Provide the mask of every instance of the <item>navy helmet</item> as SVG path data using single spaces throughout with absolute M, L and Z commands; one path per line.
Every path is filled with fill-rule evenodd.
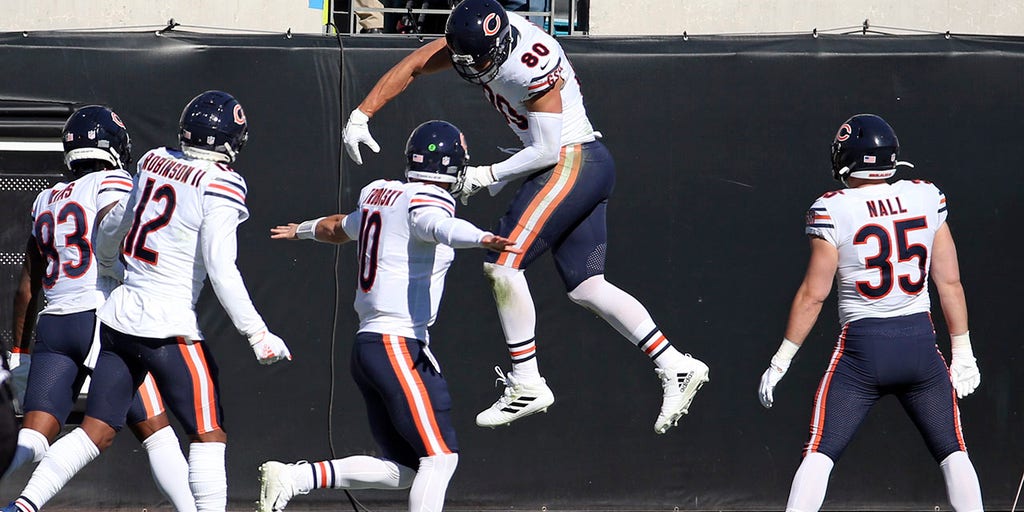
M 485 84 L 495 78 L 499 67 L 508 57 L 513 44 L 513 31 L 504 8 L 495 0 L 462 0 L 453 9 L 447 21 L 445 32 L 445 36 L 450 58 L 456 71 L 467 81 L 477 84 Z
M 98 105 L 88 105 L 78 109 L 67 119 L 62 132 L 65 165 L 77 176 L 105 168 L 123 169 L 130 165 L 131 155 L 131 146 L 129 134 L 122 120 L 111 109 Z
M 241 105 L 232 95 L 222 91 L 210 90 L 202 93 L 193 98 L 185 108 L 181 114 L 179 137 L 183 151 L 192 156 L 198 158 L 219 161 L 233 162 L 248 139 L 247 119 Z
M 898 161 L 899 142 L 893 129 L 885 120 L 875 114 L 858 114 L 845 121 L 838 130 L 831 146 L 831 159 L 834 179 L 844 182 L 850 177 L 868 179 L 887 179 L 894 175 L 898 166 L 902 165 L 913 167 L 911 163 Z
M 456 183 L 461 179 L 469 159 L 468 151 L 464 135 L 456 126 L 444 121 L 432 120 L 421 124 L 412 131 L 406 145 L 406 155 L 407 159 L 406 178 L 445 183 Z

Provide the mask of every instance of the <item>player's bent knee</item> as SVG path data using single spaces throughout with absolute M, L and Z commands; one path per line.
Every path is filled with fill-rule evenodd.
M 101 420 L 93 418 L 89 416 L 85 416 L 81 424 L 82 429 L 97 448 L 101 452 L 107 449 L 112 443 L 117 432 L 112 426 Z
M 166 413 L 162 413 L 131 425 L 129 427 L 137 439 L 140 441 L 144 440 L 154 433 L 169 425 Z
M 447 480 L 451 478 L 457 467 L 459 458 L 458 453 L 450 453 L 446 454 L 440 454 L 421 458 L 420 463 L 419 472 L 430 472 L 434 478 Z
M 573 302 L 589 309 L 593 309 L 597 298 L 608 284 L 603 275 L 595 275 L 585 280 L 568 292 L 568 296 Z

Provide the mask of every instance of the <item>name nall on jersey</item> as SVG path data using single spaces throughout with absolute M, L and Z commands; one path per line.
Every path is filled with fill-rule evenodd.
M 898 214 L 909 212 L 903 206 L 899 196 L 890 199 L 890 198 L 874 200 L 869 200 L 865 203 L 867 207 L 869 216 L 873 218 L 881 216 Z
M 160 176 L 193 186 L 198 186 L 205 175 L 206 171 L 201 170 L 180 161 L 150 153 L 141 164 L 142 169 L 155 175 Z

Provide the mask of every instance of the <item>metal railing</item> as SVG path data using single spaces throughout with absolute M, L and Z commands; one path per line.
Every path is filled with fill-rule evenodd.
M 430 24 L 426 22 L 429 15 L 447 15 L 451 12 L 450 8 L 443 9 L 426 7 L 433 3 L 428 0 L 408 0 L 406 8 L 394 7 L 375 8 L 356 6 L 353 0 L 329 0 L 329 10 L 332 23 L 325 25 L 325 32 L 329 34 L 335 33 L 375 37 L 380 34 L 360 34 L 359 14 L 379 13 L 383 15 L 400 15 L 400 21 L 393 31 L 385 27 L 384 34 L 442 35 L 442 31 L 430 30 Z M 578 0 L 544 0 L 547 10 L 514 11 L 543 27 L 550 35 L 572 35 L 577 32 L 578 16 L 576 5 Z M 560 13 L 567 16 L 563 19 L 559 18 Z

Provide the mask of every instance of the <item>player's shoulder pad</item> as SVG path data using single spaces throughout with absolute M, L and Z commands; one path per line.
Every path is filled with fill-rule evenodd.
M 247 192 L 247 186 L 243 177 L 225 164 L 213 163 L 202 178 L 202 182 L 204 186 L 203 193 L 207 198 L 226 201 L 236 207 L 245 208 Z
M 98 183 L 98 193 L 113 192 L 120 192 L 127 193 L 131 192 L 133 181 L 131 175 L 126 171 L 122 169 L 108 170 L 89 174 L 96 176 L 96 183 Z
M 420 183 L 413 182 L 409 189 L 411 196 L 409 202 L 409 210 L 410 212 L 424 208 L 431 208 L 440 211 L 449 216 L 455 216 L 455 211 L 456 203 L 449 191 L 434 184 Z
M 541 29 L 524 18 L 509 12 L 510 23 L 518 32 L 518 38 L 502 70 L 503 79 L 528 88 L 527 95 L 533 95 L 550 87 L 561 74 L 563 63 L 561 58 L 562 52 L 557 41 Z

